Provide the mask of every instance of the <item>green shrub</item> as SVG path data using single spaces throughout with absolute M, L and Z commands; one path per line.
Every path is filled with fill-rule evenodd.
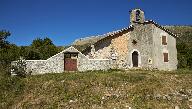
M 23 58 L 19 58 L 21 59 L 17 60 L 15 65 L 13 65 L 11 69 L 13 69 L 13 72 L 11 73 L 15 74 L 20 77 L 26 77 L 27 74 L 26 69 L 26 62 Z

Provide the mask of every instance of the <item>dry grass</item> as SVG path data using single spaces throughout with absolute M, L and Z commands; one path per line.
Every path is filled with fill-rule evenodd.
M 192 71 L 186 71 L 182 70 L 173 72 L 149 71 L 124 71 L 113 70 L 109 71 L 100 71 L 78 72 L 57 74 L 53 74 L 37 75 L 28 77 L 23 80 L 25 84 L 23 91 L 23 93 L 16 97 L 12 98 L 13 102 L 3 108 L 60 108 L 60 109 L 67 108 L 110 108 L 127 108 L 129 107 L 141 109 L 173 109 L 177 105 L 183 109 L 188 109 L 191 104 L 192 106 L 192 101 L 188 100 L 192 98 Z

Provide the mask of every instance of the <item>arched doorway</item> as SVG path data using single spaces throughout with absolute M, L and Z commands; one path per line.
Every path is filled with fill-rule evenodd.
M 132 54 L 132 59 L 133 67 L 138 67 L 138 52 L 136 51 L 135 50 Z

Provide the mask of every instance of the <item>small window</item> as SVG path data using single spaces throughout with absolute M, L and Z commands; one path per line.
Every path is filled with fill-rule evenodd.
M 167 45 L 167 37 L 166 36 L 162 36 L 162 45 Z
M 163 53 L 164 57 L 164 62 L 168 62 L 168 53 Z

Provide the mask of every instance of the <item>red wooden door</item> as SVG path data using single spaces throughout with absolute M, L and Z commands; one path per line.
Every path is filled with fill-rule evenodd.
M 65 71 L 76 71 L 77 69 L 77 59 L 65 58 L 64 63 L 65 63 L 64 66 Z

